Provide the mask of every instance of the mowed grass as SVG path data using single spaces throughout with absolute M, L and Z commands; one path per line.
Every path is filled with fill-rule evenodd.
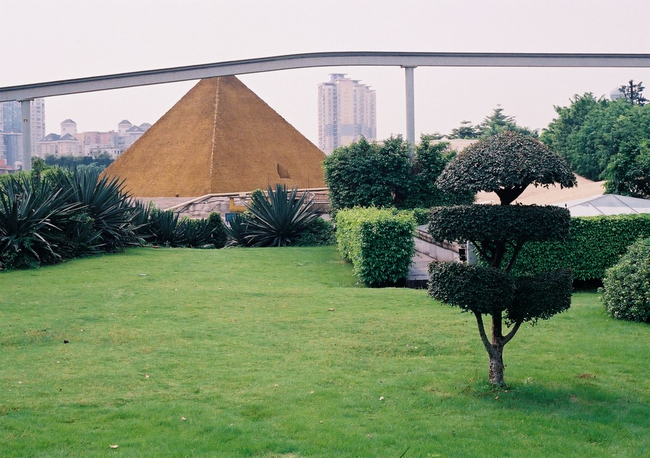
M 0 456 L 49 456 L 386 457 L 573 457 L 650 457 L 650 329 L 648 325 L 614 321 L 605 314 L 596 293 L 575 294 L 571 310 L 533 327 L 525 325 L 505 350 L 507 391 L 493 392 L 487 385 L 487 359 L 472 316 L 430 300 L 424 290 L 364 288 L 358 285 L 349 265 L 342 261 L 333 247 L 316 248 L 201 250 L 167 249 L 133 249 L 123 254 L 78 260 L 54 267 L 0 274 Z

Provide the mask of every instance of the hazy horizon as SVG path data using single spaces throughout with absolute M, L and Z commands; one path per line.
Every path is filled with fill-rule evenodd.
M 236 2 L 220 1 L 133 1 L 123 10 L 105 0 L 71 1 L 64 5 L 27 0 L 2 6 L 4 35 L 16 38 L 5 47 L 0 87 L 97 75 L 297 53 L 331 51 L 534 52 L 617 53 L 650 53 L 650 36 L 626 17 L 643 18 L 650 14 L 650 2 L 626 0 L 612 4 L 606 1 L 450 1 L 350 1 L 342 9 L 297 0 L 269 2 L 245 0 Z M 629 80 L 650 83 L 650 69 L 428 68 L 415 69 L 416 134 L 438 132 L 445 134 L 465 120 L 477 124 L 499 105 L 521 125 L 535 129 L 545 128 L 555 115 L 553 105 L 566 106 L 574 95 L 591 92 L 596 96 L 606 96 Z M 329 80 L 329 73 L 340 72 L 371 86 L 377 91 L 377 131 L 379 139 L 405 133 L 404 69 L 389 67 L 333 67 L 281 71 L 239 76 L 243 82 L 312 142 L 317 144 L 317 84 Z M 59 132 L 59 123 L 69 117 L 77 122 L 79 131 L 112 131 L 123 118 L 137 125 L 147 122 L 153 124 L 197 82 L 186 82 L 48 98 L 46 102 L 46 133 Z

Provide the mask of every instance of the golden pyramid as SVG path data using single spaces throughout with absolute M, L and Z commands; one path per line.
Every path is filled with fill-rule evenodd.
M 103 173 L 108 176 L 115 176 L 125 180 L 125 189 L 136 197 L 196 197 L 213 193 L 246 192 L 280 183 L 289 187 L 310 188 L 324 187 L 322 163 L 326 155 L 234 76 L 203 79 L 111 165 Z

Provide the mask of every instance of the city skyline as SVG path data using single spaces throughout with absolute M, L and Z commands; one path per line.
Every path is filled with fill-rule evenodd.
M 112 3 L 102 1 L 72 2 L 66 7 L 27 0 L 3 6 L 3 27 L 9 36 L 21 36 L 21 17 L 30 17 L 30 32 L 5 50 L 0 87 L 88 76 L 305 52 L 353 50 L 382 51 L 648 53 L 648 40 L 642 28 L 630 26 L 622 19 L 621 11 L 632 11 L 640 18 L 650 13 L 650 4 L 640 1 L 620 1 L 615 8 L 607 1 L 485 2 L 414 1 L 402 6 L 389 1 L 351 1 L 343 13 L 304 2 L 280 1 L 281 7 L 263 2 L 190 1 L 182 6 L 170 1 L 142 1 L 130 3 L 128 16 Z M 420 68 L 415 69 L 416 138 L 421 133 L 448 133 L 464 119 L 476 124 L 499 105 L 521 125 L 539 129 L 546 127 L 555 115 L 553 105 L 566 106 L 574 95 L 589 92 L 603 96 L 630 80 L 650 82 L 650 69 Z M 241 80 L 311 141 L 318 145 L 317 102 L 315 87 L 331 73 L 347 73 L 364 82 L 370 82 L 381 96 L 377 103 L 377 139 L 405 133 L 404 71 L 398 68 L 346 67 L 301 69 L 240 76 Z M 47 132 L 56 131 L 50 124 L 70 117 L 76 120 L 83 131 L 106 131 L 121 118 L 155 121 L 166 112 L 194 85 L 194 81 L 154 86 L 48 98 Z M 111 26 L 111 33 L 96 34 L 94 22 L 86 20 L 98 11 Z M 60 22 L 74 23 L 76 27 L 60 28 Z M 38 8 L 40 15 L 29 14 Z

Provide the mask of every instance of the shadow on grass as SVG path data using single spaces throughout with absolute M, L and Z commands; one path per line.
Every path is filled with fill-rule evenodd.
M 495 408 L 506 410 L 516 410 L 538 417 L 556 421 L 560 418 L 570 420 L 579 420 L 611 426 L 615 424 L 635 426 L 645 428 L 650 417 L 650 405 L 633 393 L 618 393 L 599 387 L 592 376 L 585 374 L 576 377 L 575 383 L 570 387 L 553 388 L 531 381 L 512 385 L 504 389 L 495 389 L 485 382 L 478 382 L 468 385 L 464 392 Z

